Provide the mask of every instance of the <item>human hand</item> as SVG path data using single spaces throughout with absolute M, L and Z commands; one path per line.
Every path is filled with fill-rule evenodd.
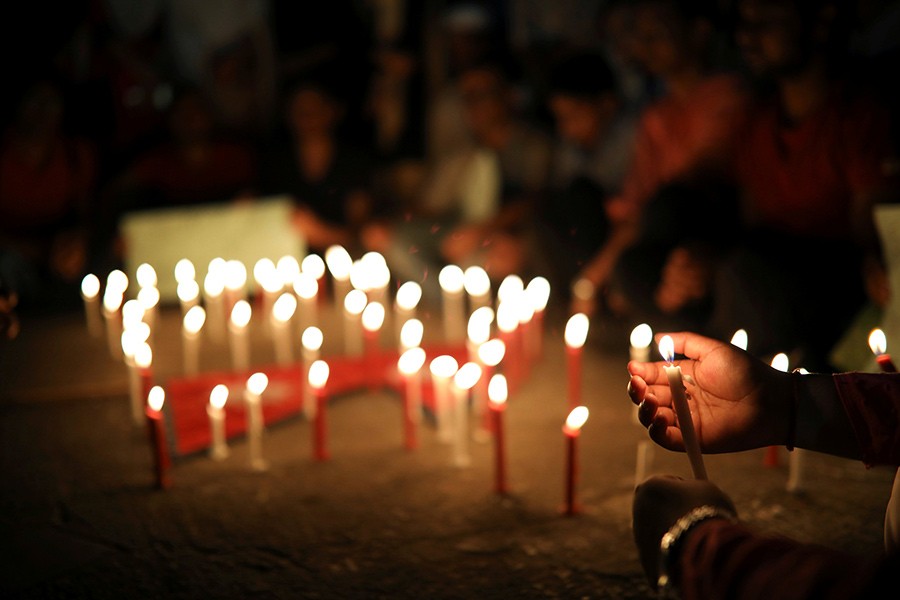
M 736 515 L 736 510 L 730 498 L 716 486 L 708 481 L 693 479 L 687 480 L 672 476 L 655 476 L 636 486 L 633 504 L 633 533 L 643 568 L 651 583 L 655 585 L 658 578 L 660 547 L 661 539 L 681 517 L 698 507 L 708 505 L 716 507 Z
M 682 368 L 695 428 L 702 452 L 711 453 L 733 452 L 786 443 L 788 439 L 793 391 L 789 374 L 774 369 L 731 344 L 690 333 L 671 333 L 676 353 L 685 355 L 688 360 L 674 361 Z M 645 363 L 630 361 L 627 367 L 632 376 L 627 390 L 633 402 L 639 405 L 638 417 L 654 441 L 668 450 L 684 451 L 681 431 L 676 422 L 668 380 L 664 370 L 665 362 Z

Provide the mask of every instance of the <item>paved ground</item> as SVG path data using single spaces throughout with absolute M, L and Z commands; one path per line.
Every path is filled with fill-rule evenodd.
M 124 368 L 110 358 L 103 341 L 89 338 L 79 314 L 24 321 L 20 339 L 0 345 L 0 462 L 3 484 L 0 494 L 0 568 L 4 597 L 51 597 L 518 598 L 652 598 L 638 566 L 629 528 L 636 445 L 645 433 L 631 421 L 630 405 L 624 393 L 626 353 L 587 349 L 584 390 L 591 415 L 581 438 L 582 478 L 580 491 L 584 515 L 562 518 L 564 443 L 560 428 L 565 417 L 562 343 L 558 320 L 551 319 L 545 342 L 546 355 L 506 410 L 512 495 L 502 499 L 491 493 L 491 445 L 473 445 L 473 467 L 459 470 L 451 465 L 450 449 L 425 430 L 419 452 L 403 451 L 397 399 L 386 393 L 353 395 L 336 401 L 330 413 L 333 461 L 323 465 L 310 462 L 310 427 L 299 419 L 280 424 L 266 432 L 264 451 L 272 466 L 266 474 L 249 471 L 245 442 L 233 443 L 231 457 L 220 464 L 199 455 L 178 461 L 173 468 L 174 487 L 165 493 L 151 489 L 150 457 L 143 432 L 130 424 Z M 786 468 L 764 468 L 759 451 L 706 459 L 711 478 L 733 496 L 744 520 L 760 528 L 874 557 L 880 551 L 883 510 L 890 491 L 892 472 L 819 455 L 808 455 L 808 493 L 798 497 L 785 492 Z M 175 312 L 163 314 L 162 351 L 156 354 L 161 378 L 177 373 L 180 357 Z M 655 471 L 689 475 L 686 457 L 656 450 Z M 258 340 L 254 358 L 262 364 L 272 359 L 269 347 Z M 203 360 L 208 367 L 224 360 L 224 352 L 211 350 Z

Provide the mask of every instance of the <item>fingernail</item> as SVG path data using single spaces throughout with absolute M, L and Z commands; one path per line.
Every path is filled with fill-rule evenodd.
M 626 389 L 628 394 L 631 395 L 633 394 L 633 388 L 631 380 L 629 380 L 627 384 L 627 388 Z

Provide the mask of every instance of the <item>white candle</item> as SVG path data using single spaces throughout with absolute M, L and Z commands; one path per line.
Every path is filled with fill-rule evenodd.
M 583 349 L 589 329 L 589 318 L 583 313 L 575 313 L 567 322 L 564 333 L 567 352 L 568 390 L 569 407 L 573 408 L 581 404 L 582 355 Z
M 194 279 L 182 280 L 177 284 L 176 293 L 179 299 L 182 315 L 183 316 L 193 307 L 198 305 L 200 290 L 199 284 Z
M 246 300 L 238 300 L 232 309 L 228 327 L 232 362 L 233 369 L 237 371 L 246 371 L 249 367 L 249 348 L 248 325 L 251 318 L 252 309 Z
M 317 360 L 309 366 L 308 382 L 314 391 L 316 401 L 316 405 L 313 432 L 313 456 L 315 460 L 320 461 L 330 460 L 327 437 L 327 401 L 325 395 L 325 389 L 330 373 L 329 365 L 324 360 Z
M 424 327 L 422 323 L 419 319 L 409 319 L 402 325 L 400 332 L 400 351 L 401 353 L 409 349 L 421 346 L 424 333 Z
M 668 364 L 664 368 L 669 384 L 675 411 L 685 447 L 692 469 L 695 478 L 704 480 L 708 479 L 698 440 L 696 436 L 691 413 L 687 400 L 682 375 L 681 367 L 673 365 L 674 357 L 674 343 L 671 337 L 667 335 L 660 340 L 659 349 L 660 354 Z
M 88 274 L 83 279 L 81 285 L 81 293 L 84 303 L 84 308 L 87 328 L 89 333 L 92 337 L 98 337 L 101 335 L 102 325 L 100 318 L 100 300 L 99 296 L 100 286 L 99 278 L 93 274 Z
M 159 290 L 155 287 L 142 287 L 138 293 L 137 300 L 143 310 L 143 319 L 150 327 L 152 337 L 158 318 L 158 313 L 157 309 L 160 298 Z
M 120 312 L 123 299 L 122 293 L 107 286 L 103 299 L 103 314 L 106 325 L 108 346 L 111 355 L 114 359 L 118 359 L 122 357 L 120 343 L 120 339 L 122 331 L 122 322 Z
M 650 362 L 650 347 L 653 337 L 653 332 L 650 326 L 645 323 L 641 323 L 632 330 L 630 337 L 630 359 L 639 362 Z
M 297 308 L 297 299 L 293 294 L 285 292 L 275 302 L 272 308 L 272 322 L 273 342 L 275 347 L 276 361 L 279 365 L 286 366 L 294 362 L 292 339 L 290 322 Z
M 325 253 L 325 262 L 332 277 L 333 285 L 333 293 L 335 305 L 335 311 L 339 313 L 345 297 L 350 290 L 350 272 L 352 264 L 352 260 L 346 249 L 339 245 L 335 245 L 328 248 Z
M 183 339 L 183 364 L 184 374 L 188 376 L 195 376 L 199 371 L 199 354 L 200 332 L 206 320 L 206 313 L 202 306 L 193 306 L 185 315 L 183 319 L 182 335 Z
M 315 417 L 316 411 L 316 400 L 314 391 L 309 381 L 309 369 L 312 364 L 320 358 L 320 352 L 324 339 L 323 332 L 317 327 L 309 327 L 303 333 L 301 338 L 303 363 L 301 372 L 303 377 L 302 386 L 302 403 L 304 414 L 307 420 L 311 420 Z
M 225 268 L 225 277 L 224 281 L 227 298 L 227 305 L 232 305 L 239 300 L 245 300 L 247 296 L 246 291 L 247 273 L 246 268 L 242 262 L 237 260 L 227 260 Z
M 223 340 L 225 336 L 227 315 L 225 310 L 224 289 L 224 277 L 221 272 L 224 267 L 224 260 L 221 267 L 214 267 L 215 259 L 210 264 L 209 270 L 204 279 L 203 289 L 208 322 L 209 322 L 208 332 L 211 339 L 218 342 Z
M 748 344 L 748 334 L 746 330 L 742 329 L 738 329 L 733 335 L 730 343 L 735 346 L 743 350 L 747 350 Z
M 361 356 L 363 352 L 361 320 L 361 315 L 367 304 L 367 298 L 365 292 L 358 290 L 350 290 L 344 299 L 344 335 L 345 351 L 348 356 Z
M 266 331 L 272 333 L 273 329 L 272 312 L 274 304 L 282 291 L 283 287 L 274 262 L 270 259 L 265 257 L 258 260 L 254 265 L 253 272 L 253 276 L 256 283 L 256 290 L 255 292 L 260 299 L 261 305 L 261 321 L 266 324 Z
M 464 286 L 464 274 L 461 268 L 455 265 L 447 265 L 439 273 L 439 284 L 442 290 L 444 334 L 447 341 L 460 341 L 465 335 L 465 299 L 463 294 Z
M 293 289 L 299 300 L 299 304 L 298 308 L 299 312 L 297 321 L 298 325 L 298 330 L 301 332 L 308 327 L 318 325 L 318 310 L 317 306 L 318 282 L 310 273 L 301 272 L 295 278 L 293 282 Z
M 454 464 L 458 467 L 466 467 L 470 465 L 471 461 L 468 442 L 469 432 L 468 414 L 469 410 L 469 392 L 478 382 L 482 374 L 482 369 L 477 363 L 469 362 L 461 367 L 454 376 L 453 392 L 454 396 L 454 411 L 455 415 L 454 424 Z
M 211 443 L 209 451 L 210 457 L 215 460 L 223 460 L 228 456 L 229 452 L 226 442 L 225 429 L 225 412 L 224 407 L 226 403 L 228 395 L 228 388 L 222 384 L 218 384 L 211 391 L 207 408 L 207 412 L 210 420 L 211 436 Z
M 246 382 L 245 395 L 245 401 L 247 405 L 249 454 L 251 468 L 256 471 L 265 471 L 268 467 L 268 463 L 262 458 L 262 439 L 264 428 L 264 422 L 261 396 L 268 384 L 268 377 L 263 373 L 257 372 L 250 376 Z
M 454 358 L 448 355 L 441 355 L 431 361 L 430 366 L 434 396 L 434 415 L 437 426 L 439 439 L 444 442 L 451 442 L 453 433 L 447 412 L 450 405 L 450 380 L 458 370 L 458 363 Z
M 422 297 L 422 290 L 420 285 L 416 282 L 408 281 L 401 285 L 396 292 L 394 307 L 395 327 L 398 342 L 400 342 L 400 336 L 403 325 L 410 319 L 416 318 L 417 307 Z
M 464 286 L 470 302 L 470 310 L 474 311 L 482 307 L 490 307 L 492 304 L 490 279 L 486 271 L 481 266 L 469 266 L 464 273 Z
M 144 400 L 141 377 L 134 360 L 135 354 L 140 346 L 145 342 L 140 333 L 138 328 L 123 331 L 120 337 L 120 341 L 122 352 L 128 375 L 129 391 L 129 397 L 132 417 L 136 424 L 140 423 L 142 408 Z
M 398 360 L 398 369 L 404 381 L 404 394 L 403 398 L 405 443 L 406 448 L 410 450 L 416 448 L 418 444 L 416 434 L 417 427 L 421 420 L 422 406 L 421 396 L 422 392 L 420 371 L 424 365 L 426 358 L 425 352 L 420 348 L 411 348 L 401 354 Z

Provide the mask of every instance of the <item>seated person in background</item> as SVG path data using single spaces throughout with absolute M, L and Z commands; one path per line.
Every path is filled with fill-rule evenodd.
M 708 481 L 654 477 L 636 487 L 633 511 L 633 529 L 642 565 L 652 585 L 664 574 L 684 599 L 751 598 L 896 598 L 895 572 L 900 565 L 900 525 L 897 518 L 900 501 L 896 481 L 885 521 L 886 557 L 865 561 L 834 550 L 777 537 L 765 537 L 736 522 L 734 503 L 720 490 Z M 736 452 L 782 444 L 876 464 L 900 465 L 900 373 L 788 374 L 771 368 L 732 345 L 690 333 L 672 334 L 676 353 L 686 355 L 679 365 L 694 380 L 688 383 L 692 413 L 701 450 L 710 453 Z M 639 417 L 654 441 L 669 450 L 684 451 L 681 431 L 675 420 L 670 389 L 661 363 L 631 362 L 627 365 L 630 372 L 629 395 L 639 407 Z M 685 516 L 695 523 L 679 536 L 664 561 L 660 561 L 662 538 Z
M 624 176 L 631 161 L 636 123 L 635 116 L 623 110 L 616 91 L 613 75 L 605 60 L 599 54 L 579 54 L 568 57 L 555 66 L 550 75 L 548 104 L 555 123 L 557 141 L 554 150 L 550 188 L 537 215 L 537 224 L 542 256 L 548 263 L 543 269 L 555 280 L 554 289 L 566 289 L 576 274 L 604 243 L 609 227 L 605 205 L 606 201 L 620 192 Z
M 95 153 L 86 141 L 69 138 L 63 130 L 64 99 L 57 85 L 49 80 L 40 80 L 27 88 L 18 104 L 13 120 L 4 133 L 0 150 L 0 278 L 5 288 L 19 295 L 25 305 L 30 304 L 39 298 L 52 303 L 57 301 L 55 287 L 74 283 L 83 273 L 87 257 L 87 213 L 93 198 L 96 173 Z
M 617 271 L 616 312 L 634 308 L 628 305 L 655 294 L 646 290 L 646 281 L 656 281 L 669 252 L 681 241 L 670 237 L 670 232 L 679 232 L 679 223 L 666 222 L 668 216 L 679 213 L 670 205 L 673 199 L 659 193 L 671 184 L 718 179 L 726 169 L 746 100 L 739 79 L 730 75 L 713 73 L 708 61 L 713 31 L 713 12 L 701 2 L 676 2 L 672 0 L 639 0 L 634 9 L 636 58 L 664 87 L 666 94 L 646 107 L 641 115 L 634 147 L 634 157 L 619 196 L 606 204 L 611 229 L 605 244 L 581 270 L 579 288 L 588 290 L 588 294 L 578 293 L 573 309 L 590 312 L 596 307 L 593 289 L 599 301 L 623 252 L 639 242 L 642 247 L 628 257 Z M 691 217 L 703 217 L 703 210 L 691 210 Z M 667 239 L 655 240 L 658 232 L 664 232 Z
M 516 118 L 508 79 L 498 64 L 486 63 L 465 69 L 457 81 L 464 102 L 466 123 L 476 143 L 466 150 L 443 160 L 434 167 L 423 194 L 419 211 L 391 223 L 374 225 L 366 229 L 364 240 L 368 248 L 383 253 L 397 278 L 420 282 L 427 297 L 432 300 L 438 297 L 437 273 L 443 265 L 450 263 L 464 267 L 480 263 L 493 278 L 500 278 L 520 270 L 524 266 L 525 248 L 520 232 L 529 222 L 535 200 L 547 185 L 550 152 L 547 138 Z
M 363 153 L 348 146 L 339 139 L 337 129 L 343 114 L 343 105 L 324 85 L 309 81 L 291 87 L 286 99 L 286 118 L 291 140 L 272 148 L 263 164 L 262 189 L 265 194 L 290 194 L 297 204 L 293 222 L 312 249 L 323 250 L 335 243 L 351 248 L 356 247 L 359 228 L 372 216 L 374 205 L 370 192 L 372 160 Z

